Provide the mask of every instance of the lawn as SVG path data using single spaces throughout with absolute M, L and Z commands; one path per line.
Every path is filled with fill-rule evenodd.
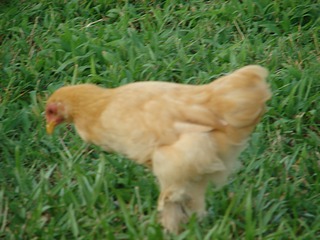
M 80 0 L 62 1 L 9 0 L 0 2 L 0 239 L 9 239 L 220 239 L 320 239 L 320 112 L 320 2 L 312 0 L 294 0 L 272 1 L 265 0 L 167 1 Z M 43 111 L 47 96 L 62 85 L 89 82 L 108 87 L 113 87 L 140 80 L 156 80 L 195 84 L 202 84 L 247 64 L 259 64 L 270 69 L 269 81 L 274 96 L 268 103 L 268 111 L 252 136 L 249 146 L 240 157 L 243 164 L 242 170 L 232 177 L 229 184 L 219 190 L 209 188 L 207 194 L 208 217 L 200 223 L 193 219 L 188 223 L 184 232 L 177 236 L 166 236 L 157 222 L 156 204 L 158 193 L 157 183 L 151 173 L 119 155 L 102 152 L 99 148 L 84 143 L 76 134 L 72 126 L 60 126 L 53 136 L 46 135 Z

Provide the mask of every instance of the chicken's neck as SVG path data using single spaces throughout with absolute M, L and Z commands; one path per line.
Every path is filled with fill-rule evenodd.
M 81 120 L 83 119 L 90 120 L 98 119 L 101 114 L 103 111 L 107 106 L 110 100 L 111 93 L 107 90 L 105 90 L 101 92 L 90 92 L 83 94 L 80 95 L 72 101 L 69 105 L 70 106 L 69 113 L 71 117 L 70 122 L 74 122 L 75 124 Z
M 97 129 L 101 129 L 102 125 L 100 117 L 104 110 L 107 108 L 110 101 L 110 95 L 108 91 L 104 91 L 103 93 L 87 94 L 82 95 L 75 101 L 71 105 L 69 114 L 71 115 L 69 122 L 74 124 L 77 131 L 83 140 L 97 144 L 99 143 L 100 139 L 98 138 L 99 136 Z

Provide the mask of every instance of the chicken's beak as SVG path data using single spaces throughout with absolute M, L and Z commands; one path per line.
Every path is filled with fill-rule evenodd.
M 51 121 L 47 122 L 46 126 L 46 130 L 47 134 L 51 135 L 53 132 L 56 126 L 57 125 L 55 121 Z

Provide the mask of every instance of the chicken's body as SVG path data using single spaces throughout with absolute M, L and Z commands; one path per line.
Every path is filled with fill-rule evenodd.
M 141 82 L 129 84 L 115 89 L 105 89 L 88 84 L 65 87 L 58 90 L 49 99 L 47 105 L 47 118 L 50 128 L 63 121 L 73 122 L 78 133 L 84 140 L 100 146 L 105 150 L 120 153 L 131 159 L 152 169 L 159 182 L 161 192 L 158 203 L 158 209 L 161 213 L 161 222 L 166 229 L 172 232 L 178 232 L 180 223 L 185 222 L 191 214 L 195 213 L 200 217 L 205 214 L 205 191 L 207 185 L 210 181 L 219 186 L 224 184 L 230 174 L 238 168 L 237 157 L 243 149 L 250 134 L 264 112 L 265 101 L 269 99 L 271 94 L 265 80 L 267 73 L 264 68 L 257 66 L 248 66 L 206 85 L 196 86 L 162 82 Z M 60 108 L 59 121 L 53 124 L 52 112 Z

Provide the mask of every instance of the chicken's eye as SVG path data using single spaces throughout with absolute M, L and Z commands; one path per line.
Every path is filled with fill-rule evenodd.
M 53 115 L 54 113 L 55 112 L 51 109 L 48 109 L 47 112 L 48 115 Z
M 48 106 L 46 110 L 46 114 L 49 115 L 55 115 L 57 113 L 57 109 L 53 104 L 52 106 Z

